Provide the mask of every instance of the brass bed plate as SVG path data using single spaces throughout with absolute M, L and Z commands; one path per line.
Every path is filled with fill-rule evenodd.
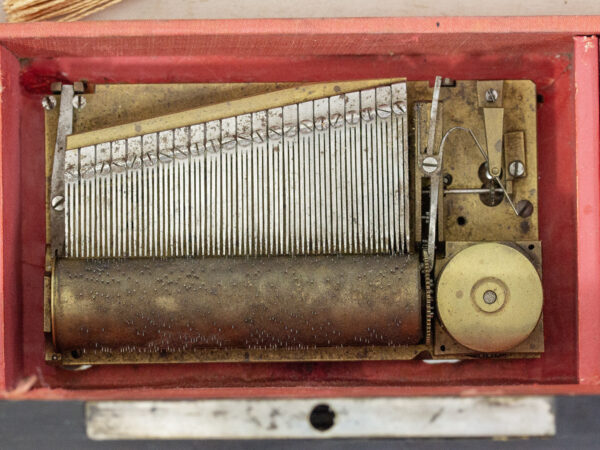
M 505 203 L 497 206 L 486 206 L 477 195 L 446 195 L 441 198 L 438 210 L 439 236 L 447 252 L 437 261 L 437 273 L 454 252 L 473 243 L 484 241 L 510 242 L 527 250 L 537 270 L 541 271 L 541 254 L 538 227 L 537 177 L 536 92 L 532 81 L 503 81 L 504 134 L 523 131 L 527 176 L 511 182 L 507 188 L 516 201 L 527 200 L 532 206 L 532 214 L 526 218 L 515 216 Z M 44 310 L 44 331 L 46 335 L 46 361 L 63 365 L 200 362 L 303 361 L 402 360 L 421 358 L 443 359 L 481 357 L 453 340 L 438 320 L 434 320 L 434 339 L 432 345 L 323 347 L 308 349 L 200 349 L 192 351 L 144 353 L 135 351 L 84 355 L 71 352 L 55 352 L 51 337 L 52 321 L 50 280 L 52 271 L 53 257 L 47 253 L 46 264 Z M 103 85 L 90 86 L 84 95 L 86 107 L 73 110 L 73 133 L 81 133 L 194 108 L 295 86 L 300 83 L 204 83 L 194 84 Z M 457 125 L 472 128 L 480 142 L 485 142 L 484 124 L 475 81 L 457 81 L 455 87 L 442 89 L 440 120 L 444 130 Z M 418 259 L 423 218 L 421 214 L 422 181 L 416 154 L 419 150 L 417 132 L 412 116 L 416 103 L 429 104 L 433 89 L 427 81 L 407 82 L 409 121 L 409 147 L 411 178 L 412 241 L 415 245 L 409 251 Z M 443 174 L 451 176 L 452 182 L 446 187 L 456 189 L 478 187 L 483 183 L 477 175 L 481 160 L 468 136 L 457 134 L 449 139 L 447 152 L 444 157 Z M 49 236 L 50 184 L 59 108 L 53 108 L 45 113 L 46 181 L 46 229 Z M 538 357 L 543 350 L 543 327 L 541 319 L 533 334 L 515 349 L 498 356 L 505 358 Z M 422 126 L 426 133 L 428 121 L 425 114 Z M 532 243 L 536 244 L 534 251 L 526 247 Z M 435 140 L 439 144 L 442 133 Z

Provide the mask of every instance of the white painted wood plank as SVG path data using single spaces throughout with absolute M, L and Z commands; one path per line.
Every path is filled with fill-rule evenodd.
M 87 434 L 91 439 L 100 440 L 123 439 L 228 439 L 378 437 L 500 437 L 549 436 L 555 435 L 555 417 L 552 397 L 464 397 L 379 398 L 285 399 L 172 401 L 137 401 L 91 402 L 86 405 Z M 328 406 L 333 415 L 333 426 L 321 432 L 311 424 L 311 413 L 318 404 L 326 411 Z M 331 416 L 326 412 L 320 416 L 326 419 Z

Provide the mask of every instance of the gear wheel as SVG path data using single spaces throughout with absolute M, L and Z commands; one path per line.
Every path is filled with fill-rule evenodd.
M 431 265 L 426 250 L 423 253 L 423 275 L 424 279 L 425 301 L 425 341 L 426 345 L 431 345 L 432 340 L 433 302 L 433 282 L 431 272 Z

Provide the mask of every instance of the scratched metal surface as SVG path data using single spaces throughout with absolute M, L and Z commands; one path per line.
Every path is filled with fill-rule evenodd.
M 227 349 L 239 348 L 267 352 L 274 350 L 306 350 L 321 347 L 336 348 L 342 354 L 345 347 L 377 346 L 392 347 L 417 343 L 422 339 L 419 259 L 410 255 L 395 256 L 372 256 L 269 258 L 223 258 L 150 260 L 146 259 L 114 260 L 58 259 L 53 283 L 52 318 L 55 344 L 61 351 L 82 351 L 81 362 L 109 354 L 113 361 L 126 358 L 127 354 L 178 354 L 204 348 L 223 350 L 222 359 L 228 359 Z

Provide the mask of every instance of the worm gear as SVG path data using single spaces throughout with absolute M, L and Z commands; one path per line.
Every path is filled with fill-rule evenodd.
M 431 273 L 432 269 L 428 254 L 425 250 L 423 253 L 423 281 L 425 297 L 425 339 L 426 345 L 430 345 L 432 340 L 433 316 L 433 282 Z

